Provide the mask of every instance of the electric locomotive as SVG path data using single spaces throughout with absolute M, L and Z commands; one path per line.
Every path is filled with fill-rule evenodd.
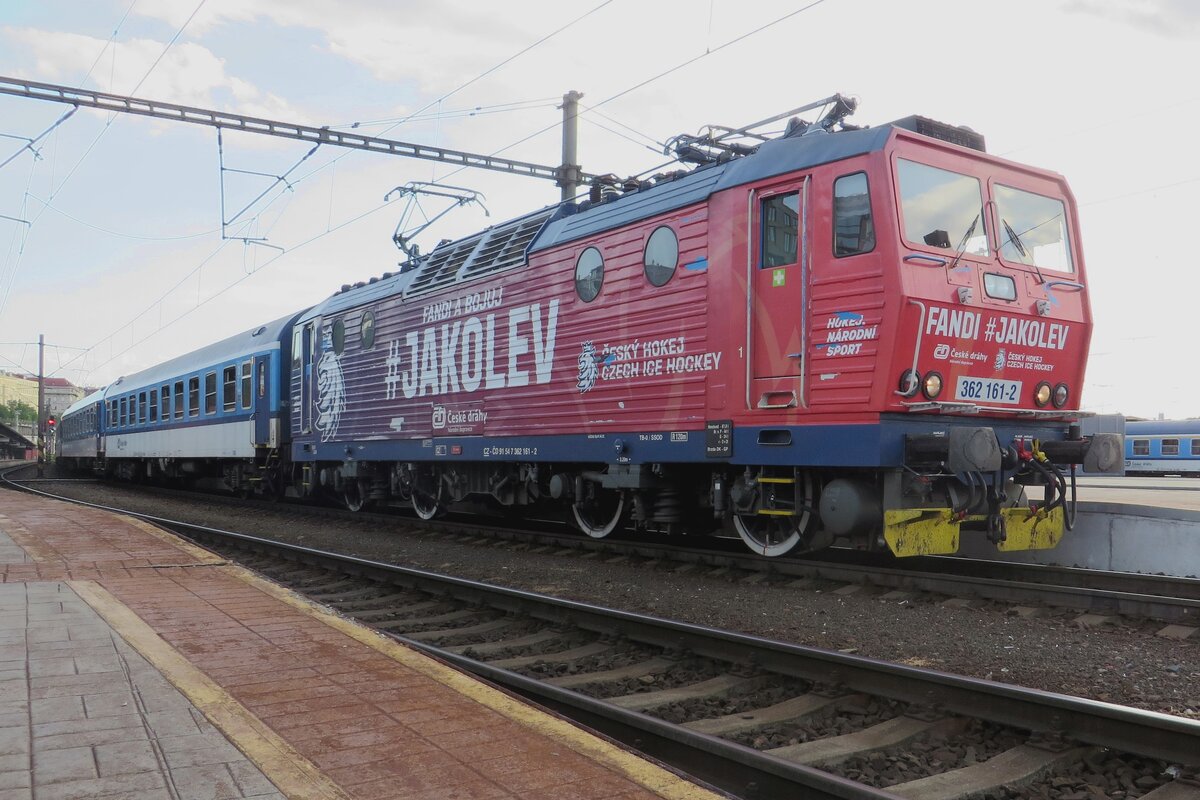
M 1001 551 L 1053 547 L 1070 521 L 1074 464 L 1097 473 L 1121 468 L 1122 444 L 1112 433 L 1082 437 L 1075 422 L 1092 324 L 1075 202 L 1062 176 L 987 155 L 978 133 L 916 117 L 868 129 L 845 124 L 854 103 L 835 96 L 832 111 L 814 124 L 795 119 L 778 139 L 733 144 L 725 133 L 677 139 L 675 153 L 695 167 L 621 185 L 593 186 L 589 199 L 548 207 L 415 256 L 394 272 L 343 289 L 279 328 L 281 427 L 280 440 L 220 470 L 238 486 L 339 499 L 350 508 L 402 503 L 426 519 L 467 503 L 501 509 L 561 508 L 588 536 L 603 537 L 620 528 L 735 536 L 766 557 L 818 549 L 838 542 L 905 555 L 956 552 L 962 534 L 989 538 Z

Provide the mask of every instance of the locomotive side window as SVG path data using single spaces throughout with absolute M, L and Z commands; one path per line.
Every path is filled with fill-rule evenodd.
M 678 240 L 674 231 L 668 226 L 661 226 L 654 231 L 647 241 L 644 252 L 644 269 L 647 280 L 656 287 L 660 287 L 666 284 L 674 274 L 678 262 L 679 250 Z
M 1148 439 L 1134 439 L 1132 443 L 1132 452 L 1134 456 L 1150 456 L 1150 447 Z
M 1060 200 L 997 184 L 994 190 L 1000 229 L 1000 257 L 1011 262 L 1064 272 L 1073 272 L 1073 265 L 1067 232 L 1064 203 Z
M 188 379 L 188 416 L 193 417 L 198 415 L 200 411 L 200 402 L 199 377 L 192 377 Z
M 345 325 L 344 320 L 338 319 L 333 322 L 332 327 L 332 348 L 335 354 L 339 356 L 343 354 L 345 345 Z
M 770 268 L 794 264 L 797 260 L 798 229 L 799 213 L 799 195 L 797 191 L 763 199 L 761 206 L 761 221 L 760 268 Z
M 204 415 L 216 414 L 217 406 L 217 373 L 215 371 L 206 373 L 205 377 L 204 392 Z
M 585 302 L 590 302 L 596 298 L 600 292 L 603 283 L 604 271 L 603 259 L 598 249 L 590 247 L 582 252 L 577 261 L 575 272 L 575 283 L 578 296 Z
M 373 348 L 375 337 L 375 317 L 372 311 L 367 311 L 362 314 L 360 325 L 360 340 L 362 349 L 369 350 Z
M 834 255 L 839 257 L 870 252 L 875 248 L 876 239 L 867 178 L 864 172 L 839 177 L 834 183 Z
M 970 255 L 987 255 L 989 251 L 986 234 L 980 183 L 978 179 L 950 171 L 902 159 L 897 159 L 897 174 L 901 197 L 904 237 L 911 242 Z
M 236 366 L 226 366 L 222 372 L 222 406 L 224 412 L 231 412 L 236 410 L 237 406 L 237 399 L 236 395 L 237 387 L 237 370 Z
M 1162 456 L 1179 456 L 1179 439 L 1163 439 L 1162 444 Z
M 252 361 L 244 361 L 241 366 L 241 407 L 244 409 L 250 409 L 252 402 Z
M 175 419 L 181 419 L 184 415 L 184 386 L 183 381 L 177 381 L 174 385 L 174 415 Z
M 294 370 L 299 370 L 302 360 L 302 328 L 296 328 L 293 335 L 292 352 L 292 365 Z

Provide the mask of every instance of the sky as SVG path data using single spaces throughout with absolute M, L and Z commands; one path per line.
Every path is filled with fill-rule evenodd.
M 552 165 L 561 161 L 561 95 L 583 92 L 578 159 L 586 172 L 631 175 L 662 165 L 662 142 L 709 124 L 739 126 L 839 92 L 859 99 L 855 124 L 878 124 L 914 113 L 981 131 L 991 153 L 1063 174 L 1077 197 L 1095 328 L 1082 403 L 1085 410 L 1150 417 L 1200 416 L 1200 371 L 1190 361 L 1198 313 L 1186 234 L 1200 224 L 1200 162 L 1192 143 L 1199 121 L 1200 5 L 1189 0 L 804 0 L 711 0 L 684 5 L 656 0 L 540 0 L 403 2 L 302 0 L 6 0 L 0 6 L 0 75 L 214 109 Z M 423 249 L 558 201 L 553 182 L 377 154 L 231 132 L 218 139 L 214 128 L 83 109 L 30 99 L 0 95 L 0 370 L 37 372 L 37 335 L 46 338 L 46 372 L 92 387 L 318 302 L 341 286 L 394 270 L 403 256 L 391 242 L 398 223 L 437 216 L 449 203 L 426 197 L 418 209 L 387 193 L 411 181 L 437 181 L 482 193 L 484 200 L 452 209 L 416 239 Z

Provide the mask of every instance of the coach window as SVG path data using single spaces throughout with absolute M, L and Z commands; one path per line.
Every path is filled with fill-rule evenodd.
M 593 247 L 589 247 L 582 252 L 577 261 L 575 272 L 575 284 L 578 296 L 585 302 L 590 302 L 596 298 L 600 292 L 603 283 L 604 271 L 603 258 L 599 250 Z
M 367 311 L 362 314 L 360 325 L 360 341 L 362 349 L 367 350 L 372 349 L 375 341 L 375 317 L 372 311 Z
M 113 428 L 117 426 L 117 400 L 107 400 L 108 410 L 108 427 Z
M 217 408 L 217 373 L 214 371 L 205 374 L 204 395 L 204 415 L 215 415 Z
M 1179 439 L 1163 439 L 1162 444 L 1162 456 L 1179 456 Z
M 331 336 L 332 342 L 332 348 L 335 354 L 339 356 L 344 352 L 345 340 L 345 324 L 343 319 L 337 319 L 332 324 L 332 332 Z
M 184 385 L 183 381 L 176 381 L 174 384 L 174 415 L 175 419 L 182 419 L 184 415 L 184 406 L 185 402 L 184 393 Z
M 1200 456 L 1200 438 L 1190 440 L 1190 454 L 1193 456 Z
M 171 388 L 170 384 L 165 384 L 161 386 L 160 394 L 161 408 L 160 419 L 163 423 L 167 423 L 171 418 Z
M 119 420 L 118 425 L 122 428 L 126 427 L 127 423 L 127 398 L 122 397 L 120 400 Z
M 654 231 L 647 241 L 644 251 L 644 270 L 647 280 L 656 287 L 664 286 L 672 277 L 677 266 L 679 254 L 679 246 L 676 234 L 669 226 L 661 226 Z
M 1132 443 L 1132 454 L 1135 456 L 1150 456 L 1150 447 L 1148 439 L 1134 439 Z
M 763 199 L 761 206 L 761 219 L 760 268 L 771 268 L 794 264 L 797 260 L 799 205 L 799 196 L 796 191 Z
M 144 424 L 147 420 L 147 396 L 146 392 L 141 392 L 137 397 L 136 401 L 138 410 L 137 421 L 140 424 Z
M 199 377 L 195 376 L 188 379 L 188 417 L 194 417 L 200 414 L 200 398 Z
M 158 390 L 154 389 L 149 392 L 149 422 L 153 424 L 157 422 L 158 418 Z
M 260 360 L 258 364 L 257 375 L 257 395 L 259 399 L 266 397 L 267 379 L 267 364 L 265 360 Z
M 241 369 L 241 407 L 244 409 L 250 409 L 252 402 L 252 398 L 251 394 L 252 386 L 252 370 L 253 360 L 242 362 Z
M 237 399 L 236 395 L 237 387 L 237 370 L 236 366 L 228 366 L 223 369 L 222 379 L 223 389 L 223 394 L 222 403 L 224 412 L 231 412 L 236 410 L 237 406 Z
M 862 172 L 840 177 L 835 181 L 833 202 L 834 220 L 834 254 L 838 257 L 860 254 L 872 251 L 876 242 L 867 176 Z

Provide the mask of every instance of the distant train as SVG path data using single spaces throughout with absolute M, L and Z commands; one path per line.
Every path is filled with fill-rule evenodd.
M 1125 454 L 1125 474 L 1160 476 L 1169 475 L 1200 476 L 1200 419 L 1178 420 L 1132 421 L 1126 423 Z
M 432 250 L 380 278 L 346 287 L 318 305 L 117 381 L 69 409 L 62 422 L 62 463 L 133 480 L 220 478 L 235 492 L 335 499 L 354 510 L 377 504 L 408 506 L 425 519 L 466 503 L 543 514 L 558 509 L 592 538 L 626 527 L 675 533 L 737 536 L 763 556 L 814 550 L 836 542 L 903 555 L 956 552 L 961 535 L 985 536 L 1002 551 L 1054 547 L 1065 530 L 1070 464 L 1096 473 L 1120 468 L 1122 448 L 1118 435 L 1081 436 L 1075 421 L 1092 326 L 1075 203 L 1063 177 L 985 154 L 980 135 L 915 116 L 873 129 L 843 125 L 852 104 L 839 98 L 835 111 L 813 125 L 795 120 L 781 138 L 728 148 L 717 138 L 686 140 L 676 151 L 697 168 L 615 186 L 593 186 L 590 199 L 548 207 Z

